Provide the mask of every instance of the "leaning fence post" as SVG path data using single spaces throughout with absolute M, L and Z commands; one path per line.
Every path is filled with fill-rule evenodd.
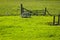
M 53 25 L 55 25 L 55 16 L 53 16 Z
M 60 15 L 58 15 L 58 25 L 60 25 Z

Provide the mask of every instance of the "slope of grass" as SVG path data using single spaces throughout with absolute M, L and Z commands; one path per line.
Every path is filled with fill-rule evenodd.
M 19 0 L 15 1 L 17 0 L 13 1 L 9 1 L 5 0 L 7 1 L 1 1 L 0 4 L 0 15 L 20 15 L 20 4 L 22 3 L 26 9 L 33 10 L 40 10 L 45 8 L 46 7 L 50 14 L 59 14 L 60 12 L 60 4 L 59 6 L 60 2 L 60 1 L 23 1 Z

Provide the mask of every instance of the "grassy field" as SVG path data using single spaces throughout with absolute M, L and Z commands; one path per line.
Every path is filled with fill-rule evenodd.
M 20 15 L 20 6 L 21 2 L 24 6 L 24 8 L 31 10 L 40 10 L 45 8 L 46 7 L 50 14 L 56 14 L 56 15 L 60 14 L 60 1 L 22 1 L 16 0 L 18 1 L 14 0 L 16 1 L 9 1 L 5 0 L 7 1 L 0 1 L 0 15 Z M 28 4 L 27 5 L 27 3 L 28 3 Z
M 50 16 L 34 16 L 31 18 L 22 18 L 19 16 L 2 16 L 4 17 L 0 17 L 0 40 L 60 40 L 60 26 L 54 26 L 47 23 L 52 22 L 52 17 Z M 36 21 L 36 19 L 37 19 L 37 20 Z
M 21 1 L 23 3 L 24 7 L 30 10 L 37 10 L 44 9 L 46 6 L 48 10 L 51 14 L 56 14 L 57 16 L 60 12 L 59 13 L 60 9 L 60 4 L 59 6 L 60 2 L 60 1 L 29 1 L 25 0 L 27 1 L 15 0 L 17 1 L 11 0 L 10 1 L 6 0 L 7 1 L 0 0 L 0 15 L 8 15 L 8 14 L 12 16 L 1 16 L 0 17 L 0 40 L 60 40 L 60 25 L 49 25 L 52 24 L 53 20 L 53 16 L 33 16 L 30 18 L 21 18 L 20 13 L 20 7 Z M 13 16 L 14 15 L 19 15 L 17 16 Z

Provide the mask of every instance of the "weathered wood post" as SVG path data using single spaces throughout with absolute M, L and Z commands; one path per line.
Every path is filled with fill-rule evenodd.
M 60 25 L 60 15 L 58 15 L 58 25 Z
M 23 12 L 23 4 L 21 4 L 21 15 Z
M 47 9 L 46 7 L 44 11 L 44 17 L 46 15 Z
M 53 16 L 53 25 L 55 25 L 55 16 Z

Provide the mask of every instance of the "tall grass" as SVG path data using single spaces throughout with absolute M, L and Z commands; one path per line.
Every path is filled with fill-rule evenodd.
M 51 14 L 60 14 L 59 10 L 60 12 L 60 4 L 59 6 L 60 2 L 60 1 L 20 1 L 22 0 L 9 1 L 5 0 L 7 1 L 1 1 L 0 6 L 0 15 L 20 15 L 20 3 L 22 3 L 26 9 L 33 10 L 40 10 L 45 8 L 45 6 L 50 13 Z M 28 4 L 27 5 L 27 3 L 28 3 Z

